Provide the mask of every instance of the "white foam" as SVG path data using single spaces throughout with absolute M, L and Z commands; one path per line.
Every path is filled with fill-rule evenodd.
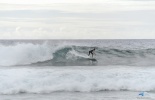
M 29 64 L 40 61 L 44 61 L 47 60 L 52 59 L 52 52 L 53 52 L 51 48 L 46 44 L 48 43 L 41 44 L 40 46 L 40 44 L 24 43 L 20 43 L 16 45 L 7 46 L 1 45 L 0 54 L 1 55 L 0 58 L 0 65 L 3 66 L 16 65 L 25 64 Z
M 69 51 L 66 56 L 67 59 L 71 59 L 75 60 L 79 58 L 89 58 L 89 56 L 88 55 L 84 53 L 80 53 L 76 51 L 73 49 L 74 50 Z
M 6 94 L 27 93 L 49 93 L 57 91 L 70 91 L 75 92 L 73 91 L 86 92 L 96 91 L 109 90 L 117 90 L 142 91 L 154 91 L 155 89 L 155 68 L 149 68 L 135 67 L 131 68 L 126 66 L 116 66 L 98 67 L 92 66 L 94 67 L 82 66 L 84 67 L 79 67 L 75 66 L 77 67 L 55 67 L 37 68 L 8 68 L 0 69 L 0 94 Z

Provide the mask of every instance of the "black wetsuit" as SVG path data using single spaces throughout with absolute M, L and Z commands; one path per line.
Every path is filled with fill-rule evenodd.
M 92 50 L 90 50 L 88 56 L 91 54 L 92 54 L 92 58 L 95 50 L 95 49 Z

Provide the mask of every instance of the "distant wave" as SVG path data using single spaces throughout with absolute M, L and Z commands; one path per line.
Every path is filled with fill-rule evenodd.
M 40 65 L 57 66 L 59 65 L 64 66 L 72 66 L 72 65 L 76 66 L 85 65 L 85 66 L 90 65 L 134 65 L 132 66 L 139 65 L 155 65 L 155 49 L 124 49 L 101 47 L 100 46 L 96 47 L 96 53 L 95 57 L 97 60 L 97 62 L 93 62 L 93 63 L 87 58 L 91 58 L 88 55 L 88 51 L 95 47 L 93 47 L 81 45 L 68 45 L 66 44 L 50 45 L 46 43 L 41 44 L 21 43 L 17 43 L 19 44 L 8 46 L 0 45 L 1 49 L 0 50 L 0 65 L 3 66 L 22 65 L 33 65 L 42 66 Z

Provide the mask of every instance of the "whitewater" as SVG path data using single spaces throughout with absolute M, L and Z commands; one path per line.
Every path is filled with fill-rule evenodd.
M 107 100 L 135 100 L 139 99 L 148 100 L 155 100 L 155 61 L 155 40 L 1 40 L 0 45 L 0 100 L 35 100 L 33 99 L 42 100 Z M 96 48 L 95 54 L 96 52 L 95 58 L 98 61 L 89 60 L 88 51 L 94 48 Z M 143 91 L 144 96 L 138 95 Z

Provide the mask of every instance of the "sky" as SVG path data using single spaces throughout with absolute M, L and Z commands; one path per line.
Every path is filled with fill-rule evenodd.
M 0 39 L 155 39 L 155 0 L 0 0 Z

